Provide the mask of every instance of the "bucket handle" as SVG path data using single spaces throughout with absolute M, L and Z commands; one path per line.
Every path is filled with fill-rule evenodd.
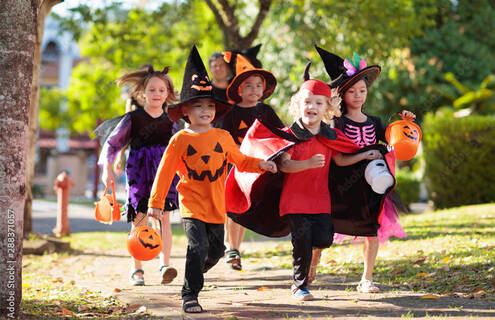
M 395 112 L 397 113 L 392 113 L 388 119 L 388 125 L 390 125 L 392 117 L 394 116 L 398 116 L 402 118 L 401 119 L 406 121 L 410 121 L 417 125 L 420 129 L 422 129 L 420 124 L 416 121 L 414 120 L 416 119 L 412 120 L 405 120 L 404 117 L 403 117 L 401 112 Z

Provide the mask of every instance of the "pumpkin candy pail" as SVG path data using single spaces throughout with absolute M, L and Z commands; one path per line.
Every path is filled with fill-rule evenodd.
M 142 261 L 146 261 L 150 260 L 154 258 L 161 252 L 162 246 L 162 240 L 160 235 L 152 227 L 146 226 L 140 226 L 135 228 L 129 233 L 127 241 L 127 247 L 130 254 L 136 259 Z
M 411 121 L 403 119 L 392 123 L 388 126 L 385 133 L 385 137 L 387 141 L 390 145 L 394 147 L 395 153 L 398 160 L 404 161 L 412 159 L 416 155 L 418 148 L 420 142 L 422 138 L 422 132 L 419 126 L 415 123 Z

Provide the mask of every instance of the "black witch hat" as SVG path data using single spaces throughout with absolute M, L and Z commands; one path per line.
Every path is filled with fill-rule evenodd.
M 184 118 L 188 123 L 189 121 L 182 113 L 181 107 L 190 102 L 202 98 L 209 98 L 215 102 L 216 106 L 216 114 L 213 123 L 225 115 L 225 113 L 231 109 L 232 105 L 215 97 L 213 93 L 213 87 L 205 67 L 197 49 L 195 45 L 191 49 L 185 68 L 179 103 L 168 106 L 168 116 L 174 121 Z
M 366 61 L 360 57 L 355 53 L 352 61 L 348 59 L 343 59 L 338 56 L 323 49 L 315 45 L 315 47 L 323 61 L 326 70 L 332 81 L 328 84 L 333 88 L 339 87 L 338 91 L 341 95 L 343 94 L 358 81 L 363 80 L 365 81 L 367 86 L 369 87 L 379 75 L 381 70 L 381 67 L 377 65 L 368 66 Z M 309 64 L 306 68 L 304 77 L 309 77 Z

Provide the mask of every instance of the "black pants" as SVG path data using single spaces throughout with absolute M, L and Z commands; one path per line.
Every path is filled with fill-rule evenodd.
M 203 287 L 204 283 L 204 278 L 203 274 L 217 263 L 224 254 L 225 249 L 224 242 L 224 224 L 212 224 L 191 218 L 183 218 L 182 222 L 185 233 L 188 239 L 188 244 L 186 257 L 185 274 L 184 282 L 182 290 L 182 297 L 183 301 L 189 301 L 198 298 L 199 293 Z
M 291 231 L 291 239 L 293 246 L 293 277 L 294 285 L 299 288 L 307 288 L 308 275 L 312 258 L 312 248 L 327 248 L 332 245 L 334 233 L 332 220 L 330 214 L 287 214 Z

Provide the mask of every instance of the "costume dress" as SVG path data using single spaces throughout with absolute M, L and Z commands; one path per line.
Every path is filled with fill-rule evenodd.
M 280 215 L 281 197 L 285 174 L 281 172 L 274 174 L 266 173 L 262 174 L 242 172 L 231 170 L 226 182 L 226 206 L 228 215 L 236 222 L 258 233 L 271 237 L 281 237 L 290 234 L 290 227 L 286 215 Z M 364 177 L 364 171 L 369 161 L 363 160 L 353 165 L 342 167 L 330 165 L 328 184 L 331 200 L 327 198 L 331 210 L 331 214 L 335 232 L 365 236 L 375 236 L 378 229 L 378 218 L 385 196 L 393 187 L 389 188 L 385 194 L 374 193 Z M 250 128 L 241 146 L 241 152 L 251 156 L 277 161 L 280 154 L 313 137 L 311 133 L 295 123 L 290 128 L 278 129 L 262 123 L 257 120 Z M 317 136 L 318 141 L 326 145 L 337 152 L 348 153 L 365 152 L 372 149 L 380 151 L 385 157 L 389 171 L 391 166 L 387 148 L 383 145 L 377 144 L 361 148 L 346 137 L 340 130 L 331 128 L 323 124 L 321 131 Z M 292 193 L 295 202 L 300 202 L 308 206 L 312 204 L 304 196 Z M 301 186 L 311 183 L 306 181 Z
M 138 212 L 147 213 L 149 196 L 158 165 L 173 133 L 177 130 L 177 125 L 171 121 L 165 112 L 155 119 L 143 109 L 139 108 L 120 117 L 106 121 L 95 131 L 105 137 L 105 132 L 111 131 L 105 140 L 99 159 L 98 164 L 113 163 L 118 152 L 129 143 L 130 149 L 125 168 L 127 179 L 127 200 L 125 207 L 128 222 L 133 221 Z M 161 207 L 168 211 L 178 208 L 176 185 L 179 177 L 175 176 L 174 181 L 171 185 Z
M 385 134 L 386 129 L 380 118 L 367 115 L 366 121 L 362 122 L 356 122 L 350 119 L 345 116 L 335 119 L 336 128 L 340 129 L 346 136 L 361 147 L 364 147 L 375 144 L 381 141 L 386 143 Z M 399 223 L 397 211 L 389 195 L 385 199 L 382 210 L 380 214 L 379 224 L 380 226 L 377 232 L 377 236 L 380 242 L 385 242 L 392 236 L 403 238 L 407 236 L 406 232 L 402 228 Z M 334 238 L 334 242 L 341 243 L 345 240 L 346 236 L 342 234 L 336 233 Z

